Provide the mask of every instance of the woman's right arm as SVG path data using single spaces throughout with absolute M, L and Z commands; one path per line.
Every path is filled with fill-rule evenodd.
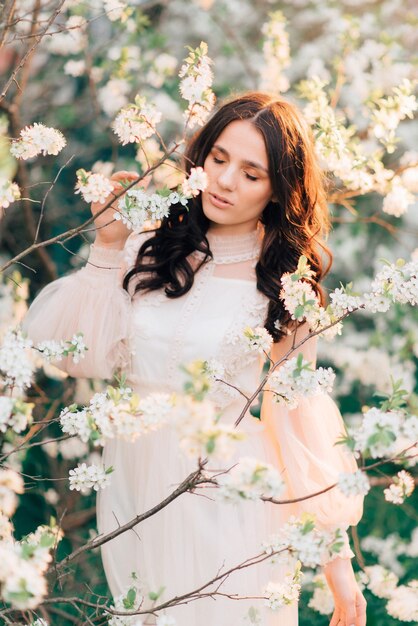
M 70 356 L 53 364 L 73 376 L 87 378 L 109 378 L 117 367 L 126 368 L 129 364 L 129 354 L 128 343 L 131 309 L 130 295 L 120 286 L 120 272 L 123 250 L 100 247 L 92 245 L 88 263 L 84 268 L 73 274 L 59 279 L 46 286 L 34 300 L 23 322 L 23 329 L 34 343 L 50 339 L 58 341 L 71 339 L 74 334 L 79 332 L 83 333 L 84 341 L 88 349 L 84 357 L 76 364 Z
M 95 243 L 91 247 L 90 255 L 86 266 L 79 271 L 50 283 L 41 291 L 32 304 L 23 323 L 23 329 L 34 343 L 49 339 L 58 341 L 71 339 L 76 332 L 83 333 L 85 343 L 88 349 L 84 357 L 76 364 L 70 356 L 54 364 L 72 376 L 86 378 L 110 378 L 116 368 L 128 368 L 130 364 L 130 353 L 129 343 L 131 311 L 131 297 L 121 286 L 124 270 L 124 246 L 130 231 L 119 221 L 111 221 L 114 209 L 110 208 L 94 221 L 97 230 Z M 119 180 L 132 180 L 138 174 L 126 172 L 117 172 L 111 179 L 114 184 L 114 193 L 122 189 Z M 91 208 L 94 215 L 104 204 L 93 203 Z

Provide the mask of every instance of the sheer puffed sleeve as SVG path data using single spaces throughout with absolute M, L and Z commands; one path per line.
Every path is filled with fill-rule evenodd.
M 297 408 L 290 410 L 274 401 L 271 393 L 265 391 L 263 399 L 261 418 L 273 443 L 277 456 L 277 462 L 287 486 L 287 491 L 283 499 L 296 499 L 319 491 L 336 483 L 340 472 L 353 472 L 357 470 L 357 463 L 353 455 L 342 446 L 334 444 L 340 436 L 347 432 L 340 412 L 332 398 L 326 394 L 302 399 Z M 343 531 L 344 546 L 339 555 L 349 559 L 355 555 L 350 548 L 346 531 L 348 526 L 357 524 L 361 518 L 363 510 L 363 496 L 346 496 L 336 487 L 320 495 L 295 503 L 283 505 L 285 517 L 292 515 L 299 516 L 305 511 L 315 514 L 317 528 L 333 530 L 338 527 Z M 301 352 L 306 360 L 316 364 L 317 336 L 309 339 L 288 357 L 292 358 Z M 273 345 L 271 357 L 275 363 L 282 358 L 292 346 L 294 335 L 290 335 Z M 309 333 L 307 323 L 297 329 L 296 344 Z
M 123 251 L 92 245 L 87 263 L 81 270 L 52 282 L 43 289 L 34 300 L 23 323 L 23 329 L 34 343 L 49 339 L 58 341 L 70 339 L 77 332 L 83 333 L 85 343 L 88 349 L 84 357 L 77 364 L 69 357 L 53 364 L 73 376 L 84 378 L 110 378 L 116 368 L 129 368 L 130 362 L 129 340 L 131 316 L 131 297 L 122 287 L 122 279 L 126 269 L 127 258 L 132 257 L 130 249 L 134 246 L 139 247 L 138 235 L 130 235 Z

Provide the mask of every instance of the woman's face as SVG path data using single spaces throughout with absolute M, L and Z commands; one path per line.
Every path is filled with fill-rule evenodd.
M 244 234 L 255 230 L 259 218 L 272 196 L 272 188 L 268 171 L 268 157 L 262 133 L 249 121 L 237 120 L 232 122 L 224 129 L 215 142 L 203 165 L 209 181 L 207 188 L 202 194 L 202 205 L 204 214 L 210 221 L 210 231 L 227 234 Z

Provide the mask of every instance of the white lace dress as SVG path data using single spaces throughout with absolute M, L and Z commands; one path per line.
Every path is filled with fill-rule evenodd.
M 264 324 L 268 300 L 256 288 L 254 267 L 259 251 L 259 231 L 239 236 L 208 236 L 214 259 L 198 271 L 192 289 L 182 298 L 168 299 L 162 291 L 142 293 L 132 298 L 121 288 L 121 275 L 132 265 L 143 235 L 131 235 L 123 252 L 92 246 L 89 262 L 84 269 L 48 285 L 34 301 L 24 326 L 33 340 L 69 338 L 75 331 L 83 331 L 89 350 L 86 358 L 77 365 L 68 362 L 58 364 L 74 376 L 108 378 L 117 365 L 128 370 L 130 384 L 142 395 L 155 391 L 181 391 L 186 377 L 180 366 L 196 360 L 215 358 L 226 367 L 226 380 L 249 395 L 257 388 L 263 362 L 255 355 L 242 356 L 240 340 L 244 327 Z M 134 571 L 148 591 L 164 590 L 159 602 L 198 589 L 217 575 L 261 553 L 260 545 L 292 515 L 299 515 L 304 509 L 315 513 L 320 527 L 347 527 L 358 523 L 362 513 L 361 497 L 346 498 L 335 489 L 305 502 L 282 506 L 260 502 L 244 502 L 240 505 L 216 502 L 208 490 L 184 494 L 155 515 L 102 547 L 102 558 L 110 590 L 115 597 L 125 590 Z M 284 497 L 296 498 L 332 485 L 340 471 L 355 471 L 357 462 L 333 443 L 343 431 L 343 422 L 335 403 L 327 396 L 311 398 L 292 411 L 272 403 L 265 393 L 260 421 L 248 413 L 238 427 L 249 436 L 238 445 L 236 455 L 228 464 L 229 468 L 239 456 L 253 456 L 278 466 L 288 485 Z M 109 532 L 161 502 L 197 465 L 181 451 L 173 428 L 169 426 L 131 442 L 111 439 L 104 448 L 104 464 L 115 468 L 110 487 L 99 493 L 97 509 L 99 534 Z M 192 601 L 168 610 L 180 626 L 237 626 L 251 623 L 250 614 L 255 608 L 262 626 L 297 626 L 297 606 L 288 607 L 273 613 L 264 604 L 261 592 L 268 581 L 280 581 L 287 572 L 277 565 L 266 562 L 232 573 L 222 585 L 202 589 L 201 594 L 218 590 L 218 595 Z M 230 387 L 219 383 L 211 393 L 212 400 L 223 410 L 222 420 L 231 424 L 238 417 L 246 400 Z M 302 346 L 305 357 L 315 361 L 316 343 L 313 339 Z M 274 346 L 272 358 L 277 359 L 290 347 L 287 338 Z M 347 536 L 342 556 L 351 558 Z M 150 616 L 144 624 L 154 624 L 156 619 Z

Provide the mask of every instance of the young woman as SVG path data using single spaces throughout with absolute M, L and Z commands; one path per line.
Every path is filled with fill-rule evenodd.
M 281 274 L 295 270 L 299 256 L 305 253 L 315 273 L 314 287 L 322 300 L 320 281 L 325 273 L 320 253 L 329 254 L 321 239 L 330 228 L 325 196 L 309 129 L 297 109 L 286 101 L 261 93 L 249 93 L 224 104 L 192 140 L 185 155 L 186 169 L 202 165 L 210 180 L 207 189 L 187 207 L 175 206 L 157 230 L 134 236 L 117 220 L 106 226 L 112 210 L 96 219 L 97 236 L 85 268 L 46 287 L 33 303 L 25 326 L 33 340 L 68 338 L 73 332 L 82 331 L 90 351 L 81 363 L 63 365 L 72 376 L 109 378 L 117 366 L 128 372 L 130 384 L 142 395 L 157 391 L 182 391 L 185 375 L 181 365 L 214 358 L 224 364 L 226 385 L 219 382 L 210 394 L 226 423 L 234 423 L 246 400 L 229 385 L 251 394 L 258 385 L 262 362 L 251 355 L 243 357 L 239 339 L 245 326 L 264 325 L 274 338 L 271 358 L 277 361 L 292 345 L 294 329 L 279 297 Z M 222 572 L 261 552 L 260 545 L 291 516 L 313 511 L 319 528 L 343 528 L 345 545 L 339 556 L 323 566 L 336 603 L 330 626 L 366 626 L 365 601 L 354 578 L 346 529 L 359 521 L 362 513 L 362 498 L 345 498 L 336 488 L 316 497 L 285 506 L 260 501 L 235 505 L 215 501 L 209 492 L 183 495 L 144 523 L 103 546 L 102 555 L 108 583 L 115 597 L 124 591 L 134 570 L 147 589 L 156 591 L 164 585 L 163 600 L 195 589 Z M 247 413 L 238 428 L 247 435 L 228 467 L 240 456 L 252 456 L 276 465 L 287 483 L 287 498 L 297 498 L 319 491 L 335 482 L 339 472 L 356 470 L 355 459 L 334 444 L 344 428 L 340 413 L 328 395 L 309 398 L 292 411 L 274 402 L 265 392 L 259 421 Z M 111 440 L 105 446 L 104 463 L 115 468 L 111 486 L 98 495 L 98 531 L 105 534 L 162 501 L 197 465 L 180 452 L 174 430 L 169 426 L 131 442 Z M 298 621 L 296 605 L 273 612 L 264 606 L 261 591 L 269 580 L 280 581 L 287 568 L 266 562 L 232 573 L 214 596 L 187 603 L 169 610 L 181 626 L 234 626 L 251 623 L 249 609 L 257 609 L 262 626 L 296 626 Z M 315 362 L 316 340 L 310 338 L 300 349 L 306 359 Z M 136 174 L 121 171 L 112 177 L 118 190 L 122 179 L 133 179 Z M 308 332 L 305 325 L 296 330 L 298 339 Z M 94 214 L 102 205 L 91 206 Z

